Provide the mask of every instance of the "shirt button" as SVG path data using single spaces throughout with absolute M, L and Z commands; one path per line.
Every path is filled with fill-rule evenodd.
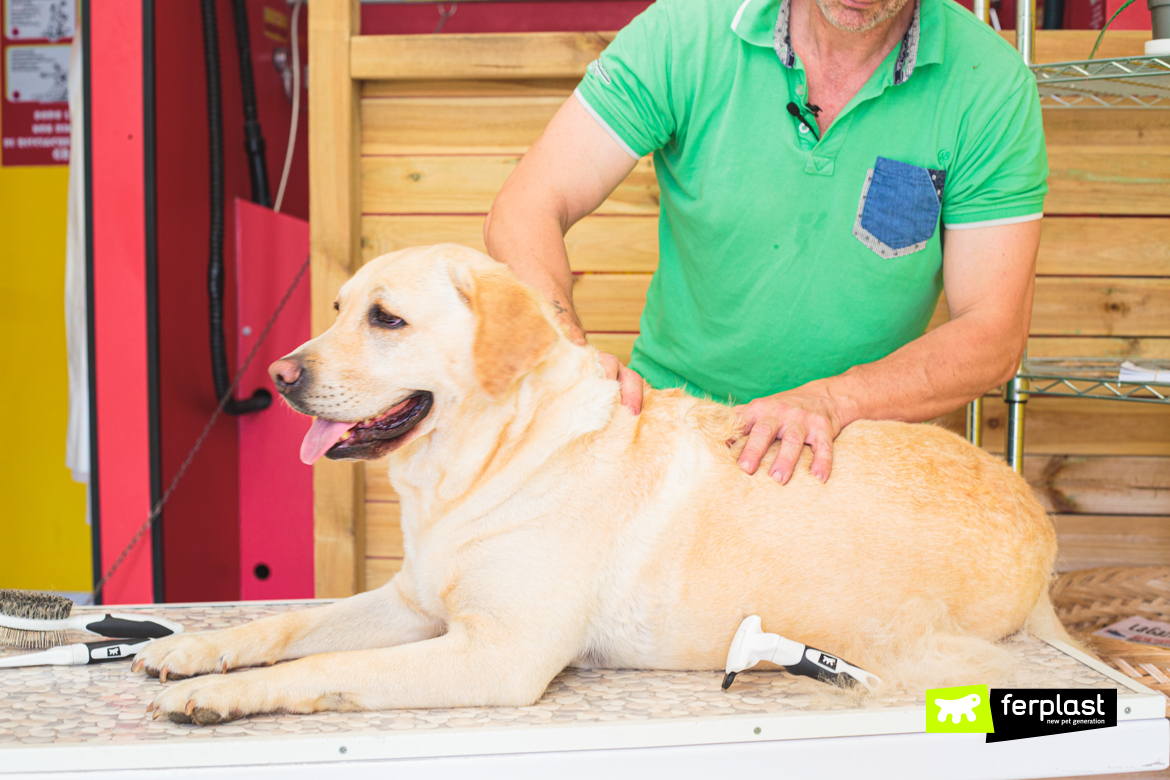
M 807 134 L 809 131 L 809 127 L 805 124 L 802 123 L 799 127 L 799 132 L 802 134 Z
M 797 85 L 796 89 L 796 93 L 799 95 L 803 95 L 804 93 L 804 86 L 802 85 Z

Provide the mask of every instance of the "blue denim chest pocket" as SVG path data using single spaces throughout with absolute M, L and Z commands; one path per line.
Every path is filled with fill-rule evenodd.
M 853 233 L 860 241 L 881 257 L 889 259 L 904 256 L 921 250 L 935 233 L 941 208 L 941 200 L 945 177 L 945 172 L 878 157 L 874 167 L 868 172 L 862 192 Z

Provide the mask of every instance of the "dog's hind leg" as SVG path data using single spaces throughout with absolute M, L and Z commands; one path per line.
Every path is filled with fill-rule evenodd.
M 178 634 L 150 642 L 137 656 L 133 668 L 166 679 L 178 679 L 241 667 L 263 666 L 316 653 L 384 647 L 423 640 L 439 635 L 444 629 L 443 622 L 422 612 L 414 601 L 413 588 L 408 575 L 401 573 L 387 585 L 328 605 L 274 616 L 226 629 Z

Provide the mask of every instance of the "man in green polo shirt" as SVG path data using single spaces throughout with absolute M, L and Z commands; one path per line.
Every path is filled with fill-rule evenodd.
M 652 279 L 629 369 L 606 355 L 607 370 L 621 382 L 623 403 L 638 412 L 643 378 L 653 387 L 679 387 L 741 407 L 749 437 L 740 464 L 752 474 L 775 438 L 782 442 L 769 474 L 786 483 L 805 444 L 813 448 L 812 472 L 824 481 L 830 474 L 832 441 L 844 426 L 857 419 L 927 420 L 960 406 L 1011 377 L 1026 343 L 1047 171 L 1041 116 L 1035 81 L 1012 47 L 953 0 L 659 0 L 621 32 L 596 62 L 500 191 L 484 226 L 488 251 L 553 300 L 572 338 L 585 339 L 572 305 L 572 280 L 563 239 L 569 227 L 599 206 L 644 155 L 652 154 L 661 196 L 659 267 Z M 951 320 L 923 335 L 944 287 Z

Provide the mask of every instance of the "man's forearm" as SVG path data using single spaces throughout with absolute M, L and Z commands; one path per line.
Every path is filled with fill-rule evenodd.
M 552 302 L 569 338 L 584 345 L 584 331 L 572 305 L 572 275 L 563 236 L 583 216 L 593 212 L 637 164 L 595 119 L 571 96 L 553 117 L 543 134 L 524 156 L 499 193 L 485 222 L 484 233 L 489 255 L 510 266 L 520 279 L 539 290 Z
M 488 252 L 494 259 L 507 264 L 520 279 L 540 291 L 553 305 L 570 339 L 584 344 L 584 332 L 572 304 L 572 277 L 560 221 L 554 214 L 543 214 L 537 209 L 530 210 L 506 197 L 501 197 L 493 207 L 485 224 L 484 234 Z
M 929 420 L 951 411 L 1005 382 L 1015 373 L 1026 342 L 1026 333 L 1004 334 L 1001 326 L 971 314 L 954 319 L 878 361 L 854 367 L 841 375 L 817 381 L 837 403 L 842 416 L 841 426 L 860 419 L 885 419 L 919 422 Z

